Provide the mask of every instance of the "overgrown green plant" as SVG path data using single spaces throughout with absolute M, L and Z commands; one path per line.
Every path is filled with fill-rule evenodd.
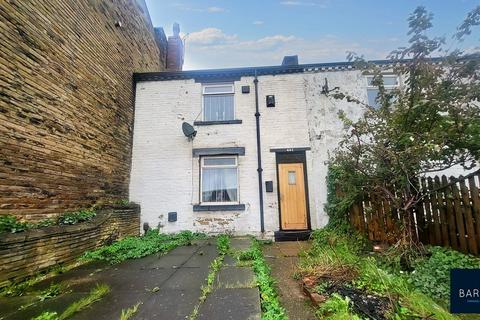
M 148 231 L 145 235 L 138 237 L 128 237 L 107 246 L 102 247 L 93 251 L 86 252 L 81 258 L 85 260 L 102 260 L 107 261 L 112 264 L 121 262 L 125 260 L 139 258 L 155 253 L 165 253 L 179 246 L 190 244 L 193 239 L 205 237 L 201 234 L 195 234 L 189 231 L 184 231 L 177 234 L 161 234 L 155 229 Z
M 58 314 L 59 313 L 55 312 L 46 311 L 36 317 L 32 318 L 32 320 L 57 320 L 59 319 Z
M 22 232 L 27 230 L 51 226 L 59 224 L 62 225 L 72 225 L 78 223 L 92 220 L 96 216 L 96 212 L 93 210 L 82 210 L 74 212 L 68 212 L 63 214 L 56 218 L 48 218 L 35 223 L 23 221 L 15 216 L 10 214 L 4 215 L 0 215 L 0 233 L 13 233 Z
M 459 252 L 450 249 L 439 247 L 428 247 L 428 256 L 418 259 L 414 264 L 415 272 L 409 274 L 407 279 L 413 286 L 429 296 L 445 305 L 448 303 L 450 291 L 450 270 L 456 268 L 480 268 L 480 259 L 472 256 L 463 254 Z
M 58 224 L 63 225 L 71 225 L 76 224 L 80 222 L 90 221 L 92 219 L 96 216 L 96 212 L 92 210 L 82 210 L 78 211 L 65 213 L 58 217 Z
M 328 300 L 321 304 L 321 306 L 316 310 L 316 314 L 320 319 L 327 320 L 362 320 L 359 316 L 351 312 L 351 303 L 350 299 L 346 297 L 342 297 L 337 294 L 333 294 Z
M 15 216 L 13 215 L 7 214 L 5 215 L 0 215 L 0 233 L 9 232 L 7 233 L 12 233 L 21 232 L 27 230 L 31 228 L 33 224 L 21 221 Z
M 131 307 L 125 310 L 126 309 L 122 309 L 121 313 L 120 320 L 127 320 L 137 313 L 139 306 L 143 303 L 139 302 L 138 303 Z
M 325 206 L 325 209 L 329 217 L 328 226 L 336 229 L 347 230 L 350 228 L 350 224 L 348 220 L 348 212 L 351 206 L 360 195 L 360 191 L 358 188 L 357 184 L 350 184 L 346 185 L 342 183 L 341 178 L 344 173 L 342 172 L 343 168 L 332 164 L 333 165 L 329 165 L 326 179 L 327 191 L 327 202 Z
M 230 239 L 227 235 L 223 234 L 219 236 L 217 240 L 217 248 L 220 254 L 223 255 L 227 254 L 230 248 Z
M 12 297 L 13 296 L 21 296 L 25 294 L 28 289 L 37 283 L 45 279 L 65 272 L 76 266 L 78 264 L 71 264 L 69 265 L 57 265 L 46 270 L 38 273 L 27 278 L 19 282 L 12 282 L 8 285 L 4 287 L 0 290 L 0 296 Z
M 83 310 L 88 307 L 92 304 L 102 299 L 106 294 L 110 292 L 109 286 L 104 284 L 97 284 L 89 293 L 86 297 L 74 302 L 67 307 L 59 316 L 57 312 L 46 311 L 31 320 L 65 320 L 71 318 L 75 314 Z
M 104 284 L 97 284 L 97 286 L 91 290 L 88 296 L 81 299 L 75 302 L 68 306 L 66 310 L 60 315 L 58 319 L 61 320 L 67 319 L 96 302 L 102 299 L 106 294 L 110 292 L 109 286 Z
M 49 287 L 43 290 L 38 294 L 38 298 L 42 301 L 58 296 L 66 290 L 66 286 L 64 284 L 60 283 L 52 283 Z
M 127 199 L 122 199 L 115 201 L 115 204 L 120 205 L 126 205 L 130 204 L 130 201 Z
M 380 264 L 365 250 L 365 240 L 361 241 L 357 240 L 354 233 L 337 232 L 335 228 L 327 228 L 323 230 L 314 232 L 312 247 L 301 257 L 300 270 L 306 275 L 312 275 L 340 285 L 351 286 L 364 291 L 368 294 L 374 294 L 390 298 L 391 302 L 390 318 L 395 319 L 405 319 L 426 318 L 447 320 L 456 318 L 426 295 L 415 289 L 409 282 L 406 276 L 389 272 L 381 268 Z M 345 312 L 334 313 L 330 312 L 330 319 L 343 319 Z M 328 294 L 321 289 L 325 290 L 330 286 L 320 285 L 316 287 L 320 294 Z M 338 299 L 332 302 L 341 303 Z
M 220 269 L 223 265 L 224 257 L 230 250 L 230 238 L 226 235 L 220 235 L 217 239 L 217 249 L 220 255 L 211 262 L 209 270 L 210 270 L 206 280 L 206 284 L 201 286 L 201 295 L 198 302 L 187 319 L 191 320 L 195 320 L 197 318 L 200 307 L 204 302 L 209 294 L 213 291 L 213 285 L 217 274 Z
M 413 227 L 412 212 L 425 195 L 418 185 L 418 179 L 430 172 L 447 169 L 458 164 L 466 168 L 473 168 L 480 159 L 480 81 L 478 75 L 480 64 L 479 54 L 470 55 L 459 50 L 448 50 L 443 38 L 429 36 L 433 15 L 423 7 L 418 7 L 409 17 L 409 44 L 392 52 L 389 57 L 390 63 L 382 65 L 371 63 L 353 53 L 348 56 L 357 68 L 373 76 L 372 84 L 378 87 L 379 92 L 377 100 L 379 107 L 370 106 L 360 99 L 348 93 L 336 92 L 333 97 L 362 105 L 366 111 L 357 119 L 351 120 L 341 111 L 340 118 L 347 129 L 345 136 L 334 153 L 330 163 L 339 169 L 341 183 L 340 190 L 348 198 L 355 197 L 351 190 L 365 192 L 389 203 L 399 214 L 403 226 L 399 244 L 404 247 L 413 246 L 417 241 Z M 476 6 L 467 17 L 453 38 L 462 40 L 470 32 L 472 27 L 480 24 L 480 6 Z M 385 71 L 401 76 L 403 82 L 396 90 L 386 90 L 382 75 Z M 445 54 L 432 61 L 433 56 Z
M 253 240 L 252 246 L 246 251 L 242 252 L 238 255 L 238 259 L 242 261 L 248 260 L 252 260 L 252 267 L 256 277 L 258 287 L 259 285 L 262 313 L 262 320 L 287 320 L 288 318 L 286 314 L 285 309 L 281 306 L 276 289 L 276 284 L 274 279 L 271 275 L 270 269 L 264 258 L 260 244 L 257 240 Z

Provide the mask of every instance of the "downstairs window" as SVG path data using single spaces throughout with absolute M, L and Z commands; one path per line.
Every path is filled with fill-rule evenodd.
M 227 204 L 238 203 L 238 160 L 236 156 L 224 156 L 220 157 L 201 157 L 201 200 L 202 204 Z

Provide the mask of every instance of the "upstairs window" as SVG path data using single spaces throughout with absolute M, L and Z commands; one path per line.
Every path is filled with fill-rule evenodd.
M 201 160 L 201 202 L 207 204 L 225 204 L 238 203 L 238 170 L 237 157 L 232 156 L 230 157 L 203 157 Z
M 379 95 L 379 90 L 377 86 L 373 85 L 373 80 L 374 76 L 368 76 L 366 77 L 367 81 L 367 89 L 368 105 L 376 109 L 380 108 L 380 104 L 378 100 L 377 102 L 378 93 Z M 384 86 L 387 91 L 390 91 L 395 88 L 398 87 L 399 83 L 398 76 L 396 75 L 382 75 Z
M 203 121 L 226 121 L 235 119 L 234 100 L 234 88 L 233 84 L 213 84 L 209 85 L 203 85 Z

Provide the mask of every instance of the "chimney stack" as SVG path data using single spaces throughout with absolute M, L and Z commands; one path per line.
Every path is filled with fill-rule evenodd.
M 168 36 L 167 48 L 167 52 L 166 67 L 168 71 L 181 71 L 183 67 L 184 59 L 184 45 L 182 40 L 179 34 L 180 32 L 180 27 L 178 23 L 174 23 L 173 28 L 173 36 Z
M 298 65 L 298 55 L 293 55 L 291 56 L 284 56 L 282 63 L 282 66 L 287 66 Z

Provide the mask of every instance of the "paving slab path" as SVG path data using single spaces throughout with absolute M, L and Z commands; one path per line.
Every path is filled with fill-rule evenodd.
M 56 298 L 46 300 L 20 311 L 17 309 L 22 305 L 26 305 L 28 301 L 38 301 L 38 298 L 27 296 L 0 300 L 0 305 L 10 306 L 0 311 L 0 319 L 30 319 L 41 314 L 44 310 L 56 311 L 60 314 L 69 304 L 86 296 L 97 283 L 106 284 L 110 286 L 111 291 L 101 300 L 75 315 L 72 319 L 83 319 L 108 320 L 120 318 L 121 310 L 129 308 L 140 302 L 139 312 L 131 319 L 186 319 L 197 303 L 201 293 L 201 288 L 208 274 L 211 261 L 218 256 L 215 241 L 196 241 L 194 245 L 175 248 L 165 255 L 152 255 L 134 260 L 129 260 L 113 266 L 102 264 L 88 264 L 41 282 L 31 289 L 36 290 L 48 288 L 50 284 L 63 282 L 68 284 L 72 293 L 62 295 Z
M 224 258 L 224 264 L 217 274 L 214 284 L 214 291 L 208 295 L 206 300 L 200 307 L 197 320 L 260 320 L 261 316 L 260 299 L 259 289 L 258 289 L 255 276 L 250 266 L 238 266 L 232 255 L 226 255 Z M 244 251 L 249 249 L 252 243 L 251 238 L 233 238 L 230 242 L 230 247 L 231 251 Z
M 138 312 L 130 319 L 163 319 L 168 320 L 187 319 L 198 303 L 201 295 L 201 289 L 209 272 L 210 263 L 218 256 L 215 240 L 196 241 L 190 246 L 177 247 L 165 255 L 152 255 L 139 259 L 126 261 L 116 265 L 108 265 L 104 263 L 92 263 L 81 266 L 65 273 L 45 280 L 32 287 L 30 292 L 39 291 L 48 287 L 54 283 L 66 283 L 70 292 L 42 302 L 33 294 L 9 298 L 0 298 L 0 320 L 30 319 L 39 315 L 44 311 L 55 311 L 60 314 L 71 303 L 85 297 L 96 284 L 108 284 L 111 291 L 99 301 L 72 317 L 72 319 L 86 320 L 119 319 L 123 309 L 130 308 L 140 302 Z M 255 277 L 250 268 L 237 267 L 234 257 L 227 256 L 223 267 L 217 275 L 213 291 L 200 307 L 198 319 L 226 319 L 235 320 L 260 319 L 260 305 L 258 289 L 255 284 Z M 232 239 L 232 247 L 243 250 L 249 247 L 251 239 Z
M 304 295 L 299 283 L 293 277 L 296 270 L 299 259 L 298 254 L 309 247 L 309 242 L 277 242 L 270 245 L 263 246 L 263 251 L 265 259 L 271 268 L 272 272 L 272 276 L 276 279 L 280 302 L 285 309 L 290 320 L 312 320 L 316 319 L 309 300 Z

